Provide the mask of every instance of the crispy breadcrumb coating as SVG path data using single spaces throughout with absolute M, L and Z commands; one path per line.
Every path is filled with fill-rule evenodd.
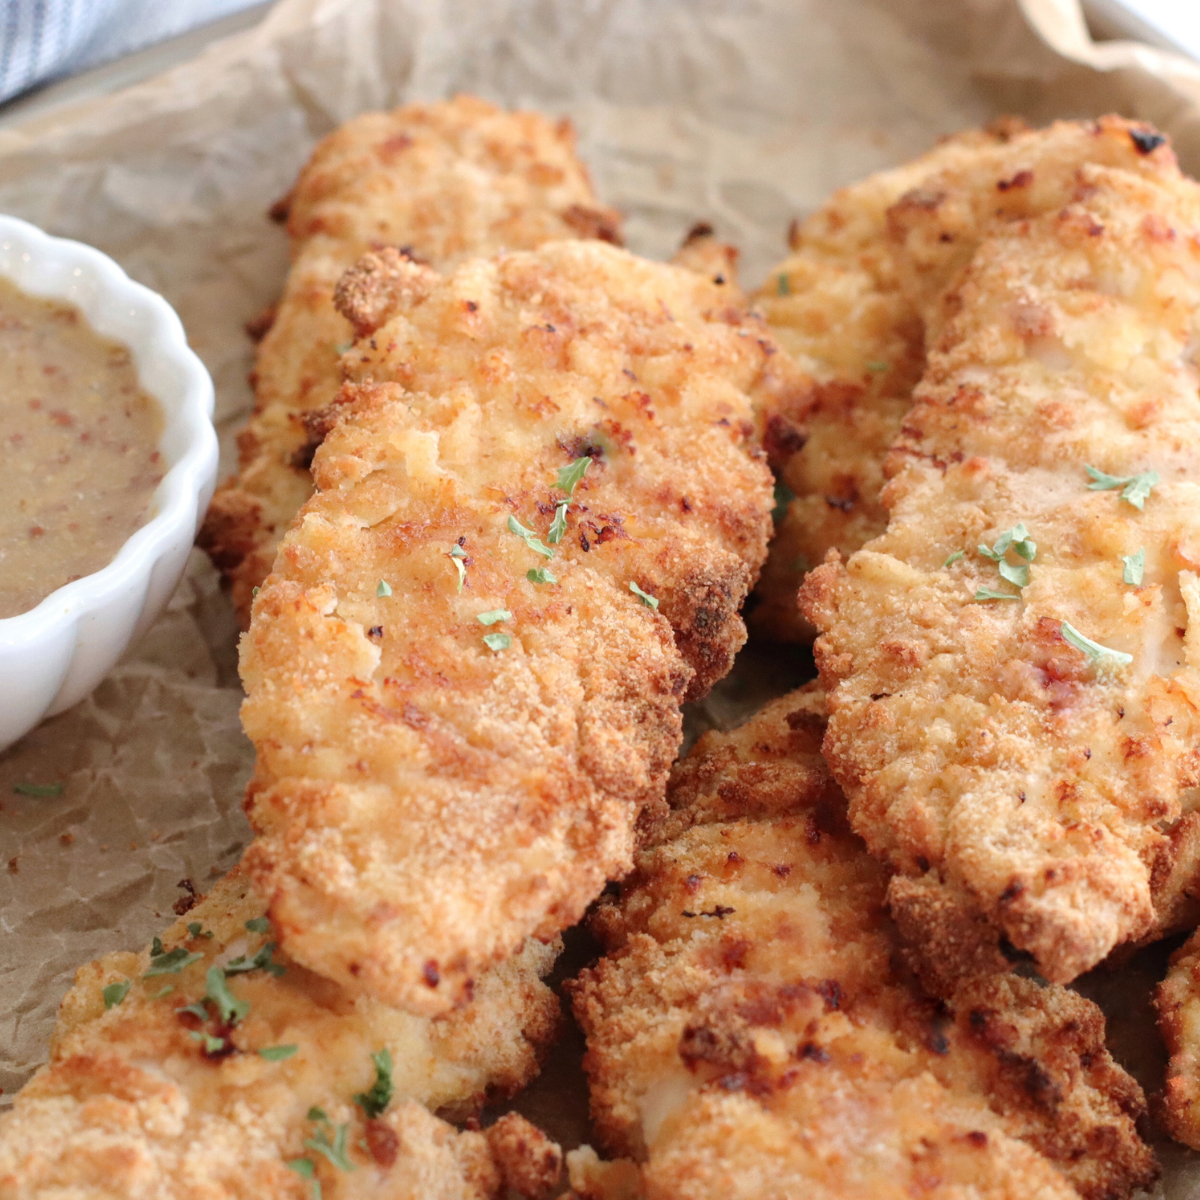
M 1133 1128 L 1145 1105 L 1140 1090 L 1104 1049 L 1104 1020 L 1098 1008 L 1069 990 L 1006 974 L 966 979 L 942 1002 L 926 993 L 905 969 L 885 906 L 886 873 L 845 824 L 845 804 L 820 760 L 823 696 L 809 687 L 775 702 L 737 731 L 707 734 L 673 772 L 664 842 L 642 852 L 618 899 L 600 908 L 595 922 L 609 953 L 572 986 L 576 1013 L 586 1032 L 594 1119 L 608 1149 L 641 1161 L 643 1195 L 651 1200 L 726 1200 L 790 1196 L 816 1200 L 905 1200 L 914 1195 L 948 1198 L 1119 1197 L 1154 1178 L 1154 1159 Z M 600 1171 L 586 1154 L 572 1161 L 572 1183 L 580 1196 L 631 1195 L 628 1171 Z
M 9 1200 L 54 1196 L 83 1200 L 138 1196 L 161 1198 L 309 1197 L 313 1184 L 287 1164 L 307 1158 L 326 1198 L 489 1200 L 524 1179 L 544 1180 L 551 1144 L 518 1117 L 508 1118 L 495 1134 L 459 1133 L 429 1110 L 462 1118 L 488 1098 L 511 1094 L 531 1077 L 559 1021 L 558 1002 L 540 978 L 551 966 L 557 950 L 531 941 L 514 959 L 480 977 L 473 1001 L 445 1018 L 426 1020 L 346 992 L 263 946 L 274 938 L 264 920 L 265 900 L 239 867 L 163 935 L 153 954 L 114 953 L 81 968 L 61 1007 L 50 1063 L 35 1075 L 0 1122 L 0 1194 Z M 385 1049 L 391 1054 L 393 1095 L 381 1112 L 366 1113 L 353 1097 L 370 1089 L 377 1075 L 371 1057 Z M 205 996 L 214 966 L 227 967 L 223 986 L 247 1011 L 233 1019 Z M 311 1147 L 311 1140 L 332 1140 L 346 1123 L 348 1172 Z M 238 971 L 238 958 L 264 964 Z M 521 1195 L 542 1195 L 531 1185 Z M 328 1118 L 312 1118 L 314 1105 Z
M 1078 168 L 1071 203 L 995 230 L 945 298 L 927 308 L 935 339 L 925 377 L 892 455 L 888 531 L 842 565 L 832 560 L 809 576 L 803 594 L 807 615 L 822 632 L 816 654 L 832 711 L 824 752 L 849 795 L 852 826 L 894 871 L 890 903 L 900 922 L 954 973 L 956 955 L 974 953 L 951 939 L 982 915 L 1053 980 L 1069 981 L 1122 943 L 1149 935 L 1164 922 L 1155 895 L 1182 843 L 1170 826 L 1193 807 L 1200 778 L 1200 588 L 1200 491 L 1196 482 L 1200 419 L 1195 352 L 1200 325 L 1200 187 L 1180 176 L 1160 135 L 1109 121 L 1095 133 L 1099 141 L 1121 131 L 1147 166 L 1139 172 L 1091 164 Z M 907 206 L 905 238 L 927 248 L 941 244 L 939 211 L 964 207 L 944 178 L 926 209 Z M 954 266 L 930 254 L 934 273 Z
M 899 434 L 925 363 L 925 321 L 939 319 L 935 308 L 949 282 L 991 230 L 1015 220 L 1060 209 L 1073 197 L 1079 170 L 1088 163 L 1118 166 L 1155 177 L 1168 167 L 1169 153 L 1142 153 L 1132 135 L 1148 136 L 1147 127 L 1115 117 L 1093 122 L 1059 122 L 1036 132 L 1011 119 L 954 136 L 909 164 L 873 176 L 839 192 L 793 234 L 791 255 L 772 271 L 754 299 L 778 339 L 816 379 L 814 388 L 778 398 L 769 415 L 765 440 L 776 474 L 795 497 L 787 506 L 760 583 L 752 624 L 773 636 L 791 641 L 813 636 L 795 603 L 803 574 L 820 564 L 832 547 L 845 558 L 887 528 L 882 496 L 886 453 Z
M 200 541 L 230 583 L 236 608 L 247 625 L 252 592 L 269 572 L 282 534 L 312 490 L 309 468 L 315 444 L 304 416 L 331 403 L 340 385 L 339 357 L 353 342 L 350 326 L 331 302 L 338 278 L 366 251 L 390 244 L 443 270 L 473 255 L 488 255 L 502 248 L 533 248 L 550 239 L 588 237 L 620 241 L 618 215 L 597 203 L 586 171 L 575 155 L 572 126 L 530 112 L 507 112 L 471 95 L 451 100 L 359 115 L 321 141 L 276 216 L 286 217 L 293 264 L 279 304 L 257 321 L 254 332 L 263 337 L 254 372 L 256 411 L 239 438 L 240 470 L 216 492 Z
M 728 288 L 679 268 L 645 261 L 597 241 L 557 241 L 536 251 L 470 262 L 445 278 L 392 252 L 369 257 L 341 286 L 341 302 L 360 332 L 345 387 L 313 466 L 318 492 L 300 513 L 260 594 L 243 648 L 244 724 L 259 753 L 246 804 L 259 837 L 246 855 L 290 954 L 345 986 L 423 1013 L 460 1003 L 480 969 L 505 957 L 528 936 L 549 937 L 576 920 L 608 879 L 628 869 L 639 816 L 661 804 L 667 771 L 681 740 L 681 701 L 702 695 L 725 672 L 745 635 L 738 611 L 765 554 L 772 484 L 752 427 L 753 396 L 791 366 L 757 321 L 724 301 Z M 587 463 L 571 495 L 558 473 Z
M 1170 1056 L 1160 1111 L 1171 1136 L 1194 1149 L 1200 1149 L 1200 932 L 1196 932 L 1172 957 L 1167 975 L 1157 990 L 1156 1001 L 1159 1027 Z

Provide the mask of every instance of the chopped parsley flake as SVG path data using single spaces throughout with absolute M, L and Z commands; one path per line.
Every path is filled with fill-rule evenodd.
M 132 986 L 131 980 L 124 979 L 103 987 L 102 993 L 106 1011 L 120 1004 L 126 997 Z
M 166 984 L 156 992 L 146 997 L 151 1000 L 161 999 L 175 990 L 175 984 Z
M 477 619 L 482 625 L 489 626 L 498 623 L 508 621 L 512 619 L 512 614 L 508 610 L 502 609 L 497 609 L 477 614 Z
M 566 514 L 575 489 L 586 473 L 592 462 L 591 457 L 583 456 L 574 460 L 567 466 L 558 469 L 555 486 L 566 494 L 569 499 L 556 502 L 555 514 L 550 527 L 547 539 L 550 544 L 559 544 L 567 532 Z
M 286 1044 L 259 1048 L 257 1052 L 262 1058 L 268 1061 L 280 1061 L 288 1059 L 298 1052 L 298 1044 Z
M 560 468 L 557 473 L 556 487 L 566 493 L 568 497 L 572 497 L 575 489 L 586 473 L 592 462 L 591 457 L 583 456 L 574 460 L 568 466 Z
M 177 1015 L 185 1013 L 195 1016 L 202 1021 L 206 1021 L 209 1015 L 205 1000 L 201 999 L 190 1005 L 184 1006 L 180 1006 L 177 1010 Z
M 511 647 L 512 639 L 509 634 L 501 632 L 497 632 L 485 635 L 482 640 L 493 652 L 501 652 Z
M 256 933 L 265 934 L 270 932 L 272 927 L 270 919 L 265 916 L 261 916 L 252 919 L 246 922 L 244 926 L 246 930 Z
M 560 501 L 556 504 L 554 517 L 550 526 L 547 539 L 550 544 L 557 544 L 561 542 L 567 531 L 566 514 L 570 501 Z
M 394 1086 L 392 1077 L 393 1061 L 389 1050 L 385 1047 L 371 1057 L 376 1071 L 376 1078 L 371 1088 L 367 1092 L 355 1094 L 354 1100 L 362 1109 L 368 1119 L 378 1118 L 389 1105 L 393 1097 Z
M 202 1044 L 206 1053 L 212 1055 L 218 1054 L 225 1049 L 225 1038 L 211 1035 L 206 1032 L 189 1030 L 189 1036 Z
M 1089 659 L 1100 664 L 1129 665 L 1133 660 L 1133 656 L 1101 645 L 1083 635 L 1068 622 L 1063 621 L 1060 631 L 1061 635 L 1067 642 L 1087 655 Z
M 871 361 L 866 364 L 867 370 L 873 373 L 880 373 L 888 371 L 890 367 L 890 363 L 883 361 Z
M 1003 579 L 1021 588 L 1028 586 L 1029 582 L 1029 567 L 1025 564 L 1014 565 L 1003 559 L 998 565 L 999 573 Z
M 1123 581 L 1127 584 L 1137 586 L 1142 584 L 1144 575 L 1145 555 L 1145 550 L 1142 546 L 1134 555 L 1121 556 L 1121 560 L 1124 565 L 1123 574 Z
M 460 545 L 455 544 L 448 553 L 452 560 L 456 569 L 458 576 L 458 582 L 457 591 L 461 592 L 465 583 L 466 575 L 466 567 L 464 561 L 468 556 L 466 551 Z
M 258 969 L 262 969 L 275 976 L 280 976 L 286 973 L 286 968 L 281 965 L 272 962 L 272 955 L 277 947 L 276 942 L 268 942 L 263 944 L 252 958 L 243 955 L 229 962 L 225 969 L 226 975 L 249 972 Z
M 64 786 L 60 783 L 47 785 L 41 785 L 25 783 L 15 783 L 12 790 L 16 794 L 32 797 L 57 797 L 62 795 Z
M 982 544 L 978 545 L 978 551 L 982 556 L 998 563 L 1004 560 L 1006 554 L 1010 549 L 1027 562 L 1032 562 L 1036 556 L 1037 546 L 1030 538 L 1024 523 L 1020 522 L 1009 530 L 1000 535 L 991 549 Z
M 347 1156 L 347 1144 L 349 1124 L 344 1123 L 337 1127 L 332 1141 L 327 1130 L 323 1128 L 317 1130 L 315 1136 L 304 1140 L 304 1146 L 324 1156 L 334 1166 L 348 1173 L 357 1169 Z
M 186 926 L 190 936 L 194 939 L 204 937 L 202 938 L 210 939 L 214 937 L 213 931 L 204 931 L 200 922 L 191 922 Z
M 972 599 L 978 601 L 1000 600 L 1015 601 L 1021 600 L 1021 596 L 998 591 L 985 587 L 978 588 Z
M 525 528 L 517 521 L 515 517 L 510 515 L 507 524 L 509 530 L 524 540 L 528 548 L 548 558 L 553 558 L 555 551 L 542 543 L 533 530 Z
M 783 296 L 790 295 L 790 278 L 785 274 L 779 274 L 777 277 L 777 294 Z
M 959 550 L 949 555 L 945 560 L 942 567 L 948 567 L 961 560 L 965 557 L 965 551 Z
M 260 586 L 256 586 L 252 588 L 252 599 L 256 597 L 260 590 Z
M 1145 471 L 1132 476 L 1118 477 L 1107 474 L 1089 465 L 1084 465 L 1092 481 L 1088 486 L 1088 490 L 1112 490 L 1118 488 L 1122 489 L 1120 498 L 1141 511 L 1153 487 L 1161 481 L 1157 472 L 1153 470 Z
M 636 582 L 630 581 L 629 586 L 629 590 L 637 596 L 647 606 L 657 611 L 659 607 L 659 602 L 658 598 L 648 593 L 638 586 Z
M 531 582 L 539 584 L 556 584 L 558 581 L 557 577 L 546 567 L 541 567 L 537 568 L 531 568 L 526 574 L 527 579 Z
M 309 1158 L 297 1158 L 287 1162 L 287 1167 L 305 1179 L 312 1181 L 312 1190 L 313 1200 L 322 1200 L 322 1192 L 320 1182 L 315 1176 L 315 1165 Z
M 328 1121 L 328 1117 L 323 1108 L 316 1106 L 311 1106 L 306 1115 L 306 1119 L 310 1121 Z
M 144 973 L 143 978 L 151 978 L 160 975 L 178 973 L 188 966 L 204 957 L 201 953 L 190 953 L 185 947 L 180 946 L 168 952 L 164 952 L 161 940 L 156 936 L 152 943 L 151 957 L 149 969 Z
M 392 589 L 388 582 L 381 579 L 377 586 L 376 593 L 377 597 L 382 598 L 392 596 Z
M 206 995 L 216 1008 L 222 1021 L 231 1025 L 239 1022 L 250 1012 L 250 1002 L 238 999 L 229 989 L 225 972 L 221 967 L 214 965 L 208 971 L 206 977 Z

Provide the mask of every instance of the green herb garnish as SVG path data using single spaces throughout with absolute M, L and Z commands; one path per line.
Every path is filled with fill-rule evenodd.
M 552 544 L 559 544 L 567 532 L 566 513 L 569 506 L 569 501 L 561 501 L 556 504 L 554 517 L 548 532 L 547 541 Z
M 132 984 L 130 980 L 126 979 L 110 984 L 103 988 L 102 993 L 106 1011 L 118 1005 L 125 999 L 131 988 Z
M 32 797 L 57 797 L 63 794 L 63 784 L 40 785 L 25 783 L 15 783 L 12 790 L 16 794 Z
M 192 922 L 187 925 L 188 934 L 194 939 L 201 938 L 212 939 L 215 934 L 211 931 L 204 931 L 200 922 Z
M 777 277 L 777 294 L 783 296 L 790 294 L 790 278 L 785 274 L 779 274 Z
M 160 938 L 155 937 L 152 942 L 151 957 L 149 969 L 144 973 L 143 978 L 149 978 L 161 975 L 179 973 L 186 967 L 204 958 L 202 954 L 189 952 L 185 947 L 180 946 L 168 952 L 164 952 Z
M 231 1025 L 239 1022 L 250 1012 L 250 1002 L 238 999 L 229 989 L 225 972 L 221 967 L 214 965 L 208 971 L 206 977 L 206 996 L 214 1004 L 222 1021 Z
M 511 645 L 512 639 L 509 634 L 501 632 L 497 632 L 485 635 L 482 640 L 492 651 L 499 652 L 508 649 Z
M 205 999 L 200 999 L 192 1004 L 185 1006 L 181 1006 L 176 1010 L 177 1014 L 190 1014 L 202 1021 L 208 1020 L 209 1014 Z
M 352 1098 L 363 1110 L 367 1118 L 374 1119 L 381 1115 L 392 1101 L 394 1088 L 392 1075 L 393 1069 L 393 1061 L 389 1050 L 385 1047 L 371 1057 L 376 1071 L 376 1077 L 372 1087 L 366 1092 L 357 1094 Z
M 944 560 L 943 567 L 948 567 L 961 560 L 965 557 L 965 552 L 960 550 L 951 554 Z
M 636 582 L 630 581 L 629 586 L 629 590 L 639 597 L 643 604 L 657 611 L 659 607 L 659 602 L 658 598 L 648 593 L 638 586 Z
M 507 524 L 508 529 L 522 539 L 531 550 L 548 558 L 554 557 L 555 551 L 541 541 L 533 530 L 525 528 L 515 517 L 510 515 Z
M 315 1176 L 315 1165 L 309 1158 L 298 1158 L 287 1161 L 287 1167 L 312 1183 L 312 1190 L 313 1200 L 322 1200 L 322 1192 L 320 1182 Z
M 156 992 L 147 996 L 147 999 L 152 1000 L 160 999 L 172 993 L 175 989 L 175 984 L 166 984 Z
M 257 917 L 245 922 L 244 928 L 249 931 L 254 933 L 265 934 L 270 932 L 272 928 L 271 922 L 269 918 L 265 916 Z
M 982 556 L 998 563 L 1003 561 L 1007 552 L 1011 549 L 1020 557 L 1031 563 L 1036 556 L 1037 546 L 1029 537 L 1028 532 L 1022 521 L 1009 530 L 1000 535 L 991 549 L 982 544 L 978 545 L 978 551 Z
M 1134 555 L 1121 556 L 1121 560 L 1124 565 L 1123 574 L 1123 583 L 1136 586 L 1141 585 L 1144 577 L 1145 550 L 1143 546 Z
M 304 1146 L 323 1155 L 334 1166 L 344 1171 L 350 1172 L 358 1169 L 349 1159 L 347 1154 L 348 1122 L 337 1127 L 332 1141 L 327 1130 L 323 1128 L 317 1130 L 315 1136 L 304 1140 Z
M 541 567 L 537 568 L 531 568 L 526 574 L 526 578 L 531 582 L 539 584 L 557 584 L 558 580 L 556 576 L 546 567 Z
M 557 469 L 556 488 L 566 493 L 568 497 L 572 497 L 575 489 L 586 473 L 592 463 L 592 459 L 586 455 L 573 460 L 568 466 Z
M 252 958 L 243 955 L 229 962 L 225 968 L 226 975 L 250 972 L 258 969 L 262 969 L 275 976 L 280 976 L 286 973 L 286 967 L 272 962 L 272 956 L 277 947 L 277 942 L 268 942 L 263 944 Z
M 376 593 L 378 598 L 388 597 L 392 595 L 392 589 L 388 582 L 381 579 L 378 583 Z
M 973 596 L 974 601 L 1002 600 L 1015 601 L 1021 600 L 1020 596 L 998 591 L 984 587 L 980 587 Z
M 1115 477 L 1085 464 L 1085 468 L 1092 480 L 1088 485 L 1088 490 L 1110 490 L 1118 488 L 1122 489 L 1120 498 L 1141 511 L 1153 487 L 1161 481 L 1157 471 L 1149 470 L 1127 477 Z
M 497 609 L 477 614 L 476 618 L 482 625 L 489 626 L 498 623 L 511 620 L 512 614 L 508 610 L 502 609 Z
M 310 1121 L 328 1121 L 328 1117 L 324 1110 L 318 1106 L 311 1106 L 306 1115 L 306 1119 Z
M 280 1061 L 288 1059 L 298 1052 L 298 1045 L 294 1044 L 280 1045 L 260 1048 L 257 1052 L 262 1058 L 268 1061 Z
M 1122 666 L 1131 664 L 1134 656 L 1101 645 L 1083 635 L 1068 622 L 1063 621 L 1060 630 L 1061 636 L 1070 644 L 1084 653 L 1092 661 L 1100 665 L 1115 665 Z
M 189 1036 L 195 1040 L 202 1043 L 206 1053 L 212 1055 L 218 1054 L 225 1049 L 226 1043 L 224 1038 L 211 1035 L 203 1031 L 194 1031 L 188 1030 Z
M 1003 559 L 998 565 L 998 571 L 1002 578 L 1020 588 L 1028 587 L 1029 581 L 1029 567 L 1025 564 L 1014 565 Z
M 871 361 L 866 364 L 866 369 L 873 373 L 879 373 L 886 372 L 890 367 L 890 363 L 883 361 Z

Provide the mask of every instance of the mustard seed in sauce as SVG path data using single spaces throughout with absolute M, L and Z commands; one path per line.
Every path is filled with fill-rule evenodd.
M 30 610 L 54 590 L 107 565 L 130 535 L 150 518 L 152 496 L 165 470 L 158 446 L 164 422 L 159 404 L 140 388 L 128 349 L 98 334 L 74 305 L 27 295 L 5 279 L 0 281 L 0 619 Z

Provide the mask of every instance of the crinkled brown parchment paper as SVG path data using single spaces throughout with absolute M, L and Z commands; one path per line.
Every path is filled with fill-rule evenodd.
M 571 115 L 603 199 L 625 211 L 632 248 L 665 258 L 691 223 L 705 218 L 742 248 L 745 278 L 753 283 L 780 254 L 789 217 L 809 212 L 834 187 L 924 150 L 938 135 L 1012 111 L 1035 121 L 1114 110 L 1151 119 L 1173 134 L 1186 167 L 1200 170 L 1200 66 L 1140 46 L 1090 43 L 1075 0 L 281 0 L 259 28 L 212 46 L 196 61 L 103 100 L 61 109 L 0 134 L 0 210 L 98 246 L 173 302 L 215 379 L 226 460 L 251 397 L 245 381 L 252 354 L 241 324 L 274 298 L 285 272 L 284 236 L 262 214 L 287 187 L 317 137 L 360 110 L 470 90 L 500 102 Z M 234 623 L 206 562 L 200 555 L 160 623 L 88 702 L 42 726 L 0 758 L 0 1085 L 9 1096 L 41 1060 L 56 1005 L 78 963 L 114 948 L 141 946 L 167 919 L 183 878 L 199 889 L 234 861 L 248 831 L 239 805 L 252 754 L 238 726 Z M 1125 977 L 1086 981 L 1111 1013 L 1117 1050 L 1151 1079 L 1162 1057 L 1144 1002 L 1163 960 L 1142 958 Z M 803 675 L 804 662 L 749 648 L 735 678 L 694 717 L 693 725 L 728 724 Z M 566 1047 L 524 1105 L 568 1141 L 583 1135 L 578 1047 Z M 1200 1169 L 1183 1151 L 1171 1153 L 1165 1197 L 1200 1197 Z M 60 796 L 28 797 L 12 792 L 19 782 L 64 785 Z

